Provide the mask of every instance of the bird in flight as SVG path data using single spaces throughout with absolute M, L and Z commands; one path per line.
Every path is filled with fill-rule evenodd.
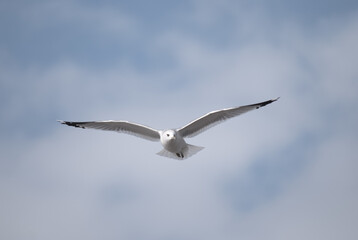
M 182 160 L 188 158 L 203 149 L 203 147 L 196 146 L 189 144 L 187 144 L 184 138 L 191 138 L 223 121 L 237 116 L 247 112 L 267 105 L 278 100 L 279 98 L 278 98 L 254 104 L 247 105 L 219 110 L 210 112 L 178 129 L 158 130 L 139 124 L 126 121 L 115 121 L 111 120 L 103 121 L 98 121 L 76 122 L 59 120 L 60 123 L 70 126 L 86 129 L 88 128 L 95 129 L 119 132 L 137 136 L 152 141 L 160 141 L 164 149 L 157 153 L 158 155 L 175 159 Z

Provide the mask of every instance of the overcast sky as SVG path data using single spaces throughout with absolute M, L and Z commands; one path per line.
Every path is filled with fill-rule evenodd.
M 73 0 L 51 1 L 18 1 L 2 0 L 0 7 L 0 238 L 16 240 L 30 239 L 43 240 L 83 239 L 162 240 L 211 240 L 262 239 L 275 240 L 358 239 L 358 201 L 358 107 L 358 2 L 347 0 L 311 1 L 249 0 L 125 1 L 91 1 Z M 177 128 L 210 111 L 268 100 L 281 96 L 279 101 L 226 122 L 188 141 L 205 149 L 186 161 L 177 161 L 156 155 L 161 149 L 161 145 L 123 134 L 71 128 L 59 124 L 55 120 L 129 120 L 159 129 Z

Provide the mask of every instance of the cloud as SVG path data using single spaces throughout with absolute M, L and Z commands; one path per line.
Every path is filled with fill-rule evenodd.
M 136 33 L 135 39 L 150 36 L 148 41 L 139 47 L 146 50 L 140 57 L 157 53 L 160 57 L 152 63 L 131 61 L 132 56 L 122 58 L 103 68 L 98 68 L 70 56 L 66 59 L 57 56 L 52 63 L 23 65 L 10 49 L 2 50 L 12 57 L 11 63 L 1 58 L 1 111 L 6 114 L 1 114 L 0 160 L 0 185 L 2 201 L 1 238 L 21 239 L 31 237 L 38 239 L 62 239 L 66 238 L 107 239 L 239 239 L 335 238 L 355 239 L 357 233 L 353 225 L 357 218 L 355 203 L 357 199 L 355 165 L 357 134 L 357 111 L 351 107 L 355 101 L 356 53 L 355 46 L 357 18 L 353 15 L 334 17 L 314 25 L 315 32 L 293 21 L 274 27 L 269 10 L 251 7 L 253 12 L 263 12 L 246 19 L 245 8 L 229 17 L 235 23 L 229 26 L 218 24 L 217 28 L 227 28 L 239 42 L 229 41 L 227 46 L 217 45 L 204 37 L 215 35 L 204 31 L 197 35 L 191 31 L 196 27 L 210 28 L 217 19 L 225 19 L 221 12 L 233 12 L 229 1 L 214 7 L 200 2 L 188 11 L 186 16 L 193 21 L 194 28 L 186 27 L 185 19 L 178 17 L 185 23 L 171 22 L 176 28 L 160 27 L 151 36 L 148 30 L 141 34 L 142 18 L 131 14 L 128 26 Z M 281 95 L 280 100 L 271 105 L 220 125 L 187 142 L 207 147 L 204 151 L 187 161 L 173 161 L 154 155 L 162 149 L 159 144 L 145 141 L 129 136 L 114 133 L 67 128 L 54 121 L 63 118 L 70 120 L 126 119 L 158 128 L 180 127 L 196 117 L 216 109 L 264 100 Z M 104 33 L 109 39 L 129 30 L 125 27 L 111 27 L 111 22 L 121 22 L 123 15 L 108 5 L 97 8 L 76 2 L 29 5 L 33 11 L 24 16 L 38 16 L 27 23 L 32 28 L 46 29 L 46 20 L 50 19 L 50 26 L 84 26 L 85 36 Z M 215 17 L 206 21 L 207 16 Z M 91 30 L 87 24 L 95 26 Z
M 310 239 L 323 238 L 334 239 L 338 237 L 343 237 L 347 239 L 355 239 L 356 233 L 352 224 L 357 217 L 356 210 L 353 203 L 357 200 L 357 191 L 353 190 L 356 180 L 354 174 L 351 169 L 355 169 L 354 159 L 350 144 L 346 144 L 348 139 L 353 143 L 357 139 L 350 139 L 345 136 L 334 136 L 320 142 L 318 149 L 309 155 L 310 164 L 302 174 L 302 175 L 286 187 L 285 193 L 270 203 L 257 209 L 246 218 L 240 221 L 238 231 L 244 231 L 244 234 L 247 239 L 254 239 L 261 238 L 265 236 L 273 239 L 285 239 L 288 237 L 294 239 L 299 239 L 306 236 Z M 262 231 L 254 231 L 259 228 Z
M 84 4 L 79 1 L 48 1 L 44 2 L 40 1 L 29 3 L 25 1 L 10 3 L 4 6 L 3 10 L 5 18 L 1 27 L 4 37 L 0 43 L 0 49 L 6 49 L 12 60 L 22 68 L 38 66 L 45 66 L 50 67 L 63 61 L 73 61 L 88 65 L 91 64 L 93 68 L 106 67 L 116 61 L 124 54 L 128 55 L 129 49 L 133 49 L 130 43 L 139 38 L 135 30 L 140 30 L 134 18 L 128 14 L 124 13 L 121 8 L 115 8 L 108 5 L 104 5 Z
M 127 34 L 136 29 L 136 24 L 134 18 L 123 12 L 121 12 L 119 8 L 114 8 L 108 5 L 83 4 L 78 1 L 61 1 L 63 2 L 50 1 L 46 2 L 39 2 L 30 4 L 25 2 L 24 1 L 22 6 L 15 3 L 7 7 L 14 11 L 23 23 L 27 24 L 29 28 L 36 29 L 48 29 L 52 27 L 56 27 L 63 25 L 70 27 L 72 26 L 83 27 L 88 31 L 101 32 L 114 36 L 125 33 Z

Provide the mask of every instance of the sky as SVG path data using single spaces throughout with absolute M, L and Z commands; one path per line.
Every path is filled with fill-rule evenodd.
M 0 10 L 0 238 L 16 240 L 75 239 L 171 240 L 212 239 L 266 239 L 270 240 L 291 239 L 358 239 L 358 200 L 358 126 L 358 81 L 358 2 L 349 0 L 309 1 L 215 0 L 153 1 L 85 1 L 81 0 L 45 1 L 1 0 Z M 183 162 L 155 155 L 162 149 L 161 144 L 118 133 L 70 128 L 59 124 L 56 120 L 84 121 L 91 120 L 128 120 L 160 129 L 178 128 L 210 111 L 268 100 L 280 97 L 276 102 L 221 124 L 193 138 L 187 139 L 188 143 L 206 148 Z

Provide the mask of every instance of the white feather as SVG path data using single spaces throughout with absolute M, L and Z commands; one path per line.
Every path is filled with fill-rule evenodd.
M 264 102 L 248 105 L 237 107 L 219 110 L 211 112 L 193 121 L 181 128 L 176 130 L 181 134 L 182 137 L 193 137 L 214 126 L 218 124 L 227 119 L 238 116 L 249 111 L 254 110 L 278 100 L 278 99 L 269 100 Z
M 107 121 L 73 122 L 67 121 L 58 121 L 61 123 L 66 125 L 84 129 L 89 128 L 111 131 L 115 131 L 137 136 L 152 141 L 160 141 L 164 149 L 158 153 L 158 155 L 181 160 L 188 158 L 204 148 L 185 143 L 184 137 L 192 137 L 225 120 L 242 114 L 252 110 L 257 109 L 278 100 L 278 98 L 254 104 L 231 108 L 214 111 L 207 114 L 191 122 L 180 129 L 174 130 L 159 131 L 146 126 L 126 121 L 115 121 L 111 120 Z
M 146 126 L 134 123 L 131 123 L 127 121 L 117 121 L 109 120 L 107 121 L 98 121 L 80 122 L 58 121 L 61 123 L 66 125 L 85 129 L 88 128 L 103 130 L 111 131 L 115 131 L 125 133 L 146 139 L 152 141 L 159 141 L 160 139 L 160 135 L 159 131 Z

